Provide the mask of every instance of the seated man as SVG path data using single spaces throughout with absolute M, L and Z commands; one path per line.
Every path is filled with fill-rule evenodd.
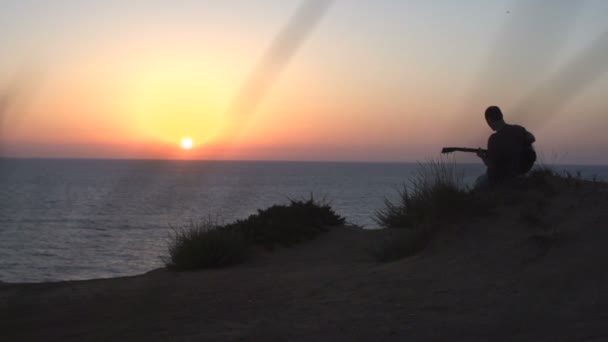
M 486 174 L 477 180 L 476 186 L 481 186 L 494 185 L 516 177 L 529 171 L 536 159 L 536 154 L 532 146 L 535 141 L 535 137 L 522 126 L 508 124 L 504 121 L 502 113 L 499 107 L 495 106 L 489 106 L 485 112 L 485 118 L 491 129 L 496 132 L 489 137 L 488 142 L 487 151 L 479 150 L 477 154 L 483 161 L 487 168 Z

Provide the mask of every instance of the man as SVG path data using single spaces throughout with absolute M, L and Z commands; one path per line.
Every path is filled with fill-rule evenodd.
M 536 154 L 532 146 L 535 141 L 535 137 L 522 126 L 508 124 L 504 121 L 502 112 L 498 106 L 489 106 L 485 112 L 485 118 L 491 129 L 496 132 L 489 137 L 488 142 L 487 151 L 480 150 L 476 153 L 483 161 L 487 168 L 486 174 L 477 180 L 477 186 L 494 185 L 516 177 L 529 171 L 536 159 Z

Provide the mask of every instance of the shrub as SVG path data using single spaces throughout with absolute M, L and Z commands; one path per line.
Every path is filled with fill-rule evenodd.
M 273 248 L 277 245 L 290 245 L 314 238 L 319 234 L 327 231 L 330 226 L 344 225 L 345 219 L 336 214 L 331 207 L 326 203 L 318 202 L 312 198 L 306 201 L 297 201 L 291 200 L 289 205 L 275 205 L 263 210 L 258 210 L 258 213 L 250 216 L 244 220 L 240 220 L 231 225 L 242 230 L 248 238 L 255 244 L 262 245 L 269 249 Z
M 204 268 L 220 268 L 240 263 L 248 258 L 250 247 L 250 243 L 241 230 L 220 226 L 210 221 L 200 223 L 192 223 L 190 227 L 183 228 L 174 230 L 169 242 L 169 253 L 170 259 L 164 262 L 168 269 L 175 270 L 190 270 Z
M 319 234 L 328 230 L 330 226 L 341 225 L 345 223 L 345 219 L 336 214 L 328 204 L 316 201 L 312 197 L 308 201 L 290 201 L 290 205 L 275 205 L 263 210 L 258 210 L 258 213 L 250 216 L 246 219 L 225 225 L 219 225 L 210 220 L 197 224 L 193 223 L 188 227 L 174 230 L 169 242 L 169 260 L 164 261 L 167 268 L 174 270 L 186 270 L 224 267 L 240 263 L 246 260 L 253 245 L 261 245 L 271 249 L 276 245 L 292 245 L 315 237 Z

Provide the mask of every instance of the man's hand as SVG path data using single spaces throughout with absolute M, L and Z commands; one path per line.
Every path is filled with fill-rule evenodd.
M 480 158 L 481 158 L 485 165 L 486 164 L 487 166 L 487 151 L 483 149 L 479 148 L 477 149 L 476 155 Z

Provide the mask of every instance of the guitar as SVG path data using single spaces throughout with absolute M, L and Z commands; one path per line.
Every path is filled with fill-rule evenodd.
M 473 148 L 472 148 L 452 147 L 443 147 L 441 153 L 450 153 L 458 151 L 461 152 L 467 152 L 476 153 L 481 150 L 483 153 L 487 153 L 487 149 Z

